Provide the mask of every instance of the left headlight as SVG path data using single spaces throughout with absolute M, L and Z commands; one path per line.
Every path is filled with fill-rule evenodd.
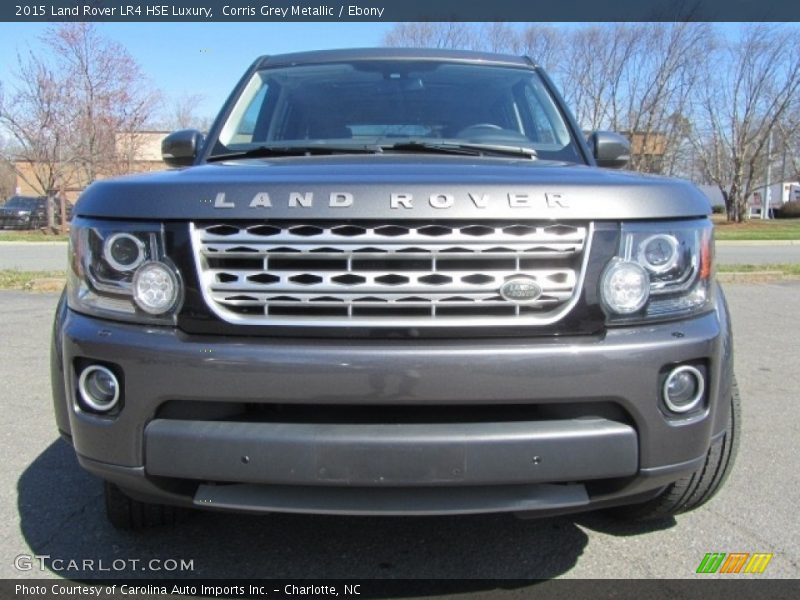
M 70 266 L 68 276 L 68 301 L 71 309 L 91 315 L 129 321 L 159 324 L 173 324 L 183 298 L 183 288 L 179 271 L 166 255 L 163 226 L 157 223 L 123 223 L 77 219 L 72 223 L 70 241 Z
M 700 312 L 708 307 L 711 296 L 711 283 L 713 272 L 713 226 L 708 219 L 689 221 L 623 223 L 619 251 L 606 267 L 601 279 L 600 295 L 610 322 L 667 318 Z

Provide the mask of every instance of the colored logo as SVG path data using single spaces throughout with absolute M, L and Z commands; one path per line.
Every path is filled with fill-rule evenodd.
M 707 553 L 702 560 L 696 571 L 697 573 L 710 574 L 718 573 L 733 574 L 747 573 L 748 574 L 760 574 L 764 572 L 773 556 L 773 553 Z

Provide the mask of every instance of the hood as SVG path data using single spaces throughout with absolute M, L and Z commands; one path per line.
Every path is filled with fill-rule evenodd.
M 601 220 L 671 218 L 709 215 L 710 203 L 692 183 L 681 180 L 544 161 L 498 158 L 426 155 L 385 154 L 381 155 L 348 155 L 242 160 L 100 181 L 89 186 L 74 209 L 79 216 L 163 220 L 300 219 L 474 219 Z

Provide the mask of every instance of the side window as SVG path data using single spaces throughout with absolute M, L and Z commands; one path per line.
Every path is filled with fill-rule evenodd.
M 259 76 L 255 76 L 250 80 L 234 106 L 219 136 L 219 142 L 224 148 L 241 144 L 251 144 L 254 140 L 254 134 L 258 125 L 259 117 L 268 98 L 269 84 Z
M 539 158 L 550 160 L 562 160 L 570 162 L 583 162 L 583 158 L 572 143 L 572 137 L 559 109 L 548 91 L 540 81 L 533 78 L 514 88 L 514 95 L 517 100 L 518 116 L 523 126 L 526 135 L 536 150 Z
M 539 143 L 546 144 L 556 144 L 558 141 L 556 133 L 552 127 L 552 123 L 548 117 L 539 99 L 532 88 L 526 85 L 524 89 L 526 103 L 529 110 L 529 116 L 531 124 L 531 130 L 528 134 L 530 138 Z
M 245 110 L 241 121 L 237 129 L 236 134 L 240 136 L 251 136 L 248 141 L 252 141 L 252 137 L 255 131 L 257 121 L 268 92 L 269 85 L 265 82 L 263 86 L 258 91 Z

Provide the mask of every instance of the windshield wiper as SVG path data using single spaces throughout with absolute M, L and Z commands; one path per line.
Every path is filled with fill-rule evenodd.
M 450 142 L 436 142 L 408 141 L 385 146 L 383 148 L 389 150 L 434 153 L 478 156 L 482 155 L 513 156 L 534 159 L 538 157 L 535 150 L 528 147 L 497 144 Z
M 340 154 L 371 154 L 382 153 L 383 149 L 378 145 L 330 145 L 317 144 L 313 145 L 259 146 L 246 150 L 209 156 L 205 161 L 209 162 L 260 157 L 307 156 Z
M 380 154 L 386 150 L 402 152 L 413 152 L 476 156 L 486 155 L 523 157 L 533 159 L 537 158 L 536 150 L 528 147 L 485 143 L 453 142 L 428 142 L 411 140 L 388 145 L 369 144 L 361 145 L 326 145 L 322 144 L 294 145 L 263 145 L 246 150 L 209 156 L 205 161 L 210 162 L 260 157 L 309 156 L 339 154 Z

